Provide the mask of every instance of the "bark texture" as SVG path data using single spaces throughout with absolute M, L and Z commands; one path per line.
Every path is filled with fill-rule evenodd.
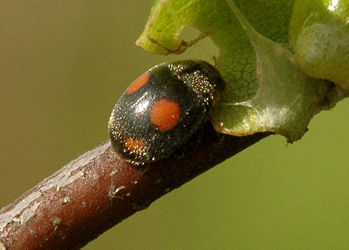
M 169 158 L 155 163 L 141 166 L 135 166 L 124 161 L 113 151 L 109 140 L 77 158 L 24 194 L 11 204 L 0 210 L 0 249 L 16 250 L 51 249 L 80 249 L 101 234 L 136 212 L 146 208 L 154 201 L 172 190 L 179 187 L 214 166 L 243 150 L 268 135 L 267 133 L 241 137 L 236 137 L 217 134 L 209 122 L 193 136 L 189 142 Z

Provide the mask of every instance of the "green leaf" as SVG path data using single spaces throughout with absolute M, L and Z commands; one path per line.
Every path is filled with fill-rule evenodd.
M 294 1 L 286 0 L 258 0 L 252 1 L 244 0 L 236 1 L 237 7 L 232 0 L 223 1 L 205 0 L 157 0 L 154 4 L 147 24 L 136 44 L 155 54 L 181 53 L 204 36 L 208 34 L 221 51 L 216 64 L 227 84 L 226 90 L 221 93 L 219 103 L 212 111 L 213 123 L 217 131 L 234 135 L 245 135 L 261 132 L 271 131 L 285 136 L 291 142 L 300 139 L 307 129 L 307 125 L 313 116 L 322 110 L 333 106 L 335 98 L 330 99 L 326 96 L 333 89 L 333 85 L 327 81 L 311 78 L 299 68 L 294 55 L 290 51 L 288 42 L 289 27 Z M 188 26 L 193 26 L 202 32 L 202 37 L 190 42 L 179 41 L 178 38 L 183 29 Z
M 349 93 L 349 29 L 348 25 L 349 21 L 349 0 L 321 0 L 317 1 L 305 0 L 297 0 L 294 5 L 294 9 L 290 26 L 290 39 L 296 53 L 295 54 L 297 62 L 304 71 L 312 77 L 325 79 L 333 81 L 336 85 L 340 87 L 344 94 Z

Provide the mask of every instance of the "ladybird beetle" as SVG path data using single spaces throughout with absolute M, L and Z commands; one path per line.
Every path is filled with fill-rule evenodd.
M 208 117 L 210 108 L 217 100 L 219 92 L 224 89 L 225 83 L 217 69 L 205 61 L 184 60 L 171 63 L 162 63 L 150 69 L 137 79 L 128 87 L 114 107 L 108 125 L 111 141 L 115 151 L 127 161 L 137 165 L 143 164 L 147 162 L 154 162 L 168 157 L 185 143 L 201 125 L 205 123 Z

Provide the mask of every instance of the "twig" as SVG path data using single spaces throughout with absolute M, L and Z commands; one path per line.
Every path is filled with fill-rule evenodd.
M 79 249 L 107 230 L 138 211 L 146 208 L 155 200 L 230 157 L 234 155 L 268 135 L 267 133 L 241 137 L 235 137 L 217 134 L 208 122 L 184 147 L 169 158 L 152 164 L 137 167 L 124 161 L 112 150 L 109 140 L 77 158 L 24 194 L 12 203 L 0 211 L 0 249 L 16 250 L 51 249 Z

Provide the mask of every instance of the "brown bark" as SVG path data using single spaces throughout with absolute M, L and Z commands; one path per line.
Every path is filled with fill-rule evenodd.
M 51 249 L 79 249 L 102 233 L 136 212 L 146 208 L 155 200 L 230 157 L 234 155 L 268 135 L 267 133 L 241 137 L 236 137 L 217 134 L 208 122 L 184 147 L 169 158 L 155 163 L 138 167 L 130 164 L 121 159 L 112 149 L 109 140 L 77 158 L 24 194 L 12 203 L 0 211 L 0 249 L 16 250 Z

